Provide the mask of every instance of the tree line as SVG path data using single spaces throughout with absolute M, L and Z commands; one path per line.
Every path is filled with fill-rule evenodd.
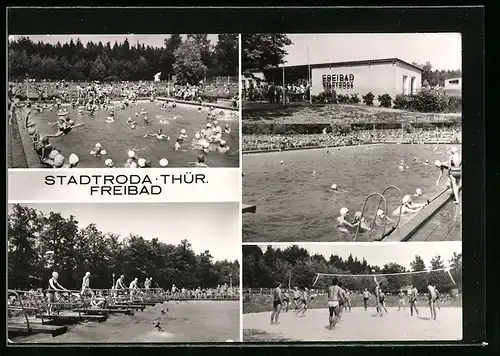
M 351 254 L 345 259 L 332 253 L 327 260 L 322 254 L 311 254 L 304 248 L 294 245 L 288 247 L 284 249 L 274 248 L 269 244 L 264 252 L 257 245 L 244 245 L 243 250 L 243 288 L 273 288 L 278 282 L 282 282 L 284 286 L 312 287 L 318 273 L 338 274 L 346 276 L 340 278 L 349 289 L 358 291 L 374 286 L 372 277 L 352 277 L 348 275 L 370 275 L 374 269 L 376 274 L 382 274 L 412 272 L 426 271 L 427 267 L 421 256 L 416 255 L 410 265 L 410 270 L 396 263 L 387 263 L 383 266 L 370 265 L 364 258 L 360 260 Z M 382 283 L 383 289 L 392 292 L 397 292 L 400 288 L 412 283 L 420 290 L 425 290 L 426 281 L 430 279 L 439 286 L 441 291 L 445 291 L 455 288 L 461 289 L 462 263 L 462 255 L 455 252 L 449 263 L 450 273 L 455 283 L 450 278 L 447 271 L 438 271 L 411 275 L 389 276 L 377 276 L 377 280 Z M 436 255 L 430 262 L 430 270 L 438 270 L 445 268 L 445 263 L 440 256 Z M 331 281 L 331 277 L 327 278 L 318 278 L 313 288 L 325 288 Z
M 222 76 L 238 76 L 239 70 L 238 35 L 234 34 L 219 34 L 217 44 L 212 44 L 205 34 L 190 34 L 184 39 L 178 34 L 174 34 L 164 40 L 165 47 L 160 48 L 138 43 L 132 44 L 126 39 L 122 42 L 107 43 L 89 41 L 85 46 L 79 38 L 63 44 L 58 43 L 54 45 L 40 41 L 34 42 L 27 37 L 23 37 L 8 43 L 8 67 L 9 79 L 23 80 L 27 77 L 35 79 L 84 81 L 91 80 L 107 80 L 111 81 L 124 80 L 128 81 L 151 80 L 156 73 L 161 72 L 161 79 L 170 79 L 174 74 L 179 82 L 183 84 L 187 83 L 195 84 L 205 77 Z
M 215 261 L 208 250 L 198 254 L 194 252 L 188 240 L 183 240 L 177 245 L 164 243 L 155 238 L 147 240 L 140 236 L 132 234 L 122 240 L 119 235 L 101 232 L 93 223 L 81 229 L 75 217 L 64 218 L 60 213 L 52 212 L 45 214 L 35 209 L 15 204 L 8 216 L 8 288 L 16 289 L 47 288 L 52 272 L 58 271 L 60 284 L 69 289 L 81 289 L 81 280 L 87 271 L 91 273 L 91 288 L 108 289 L 112 286 L 114 272 L 117 279 L 122 273 L 128 282 L 137 277 L 141 284 L 148 277 L 153 277 L 153 287 L 168 288 L 174 283 L 179 287 L 192 288 L 200 287 L 209 288 L 226 283 L 230 286 L 230 277 L 233 286 L 239 286 L 239 261 Z

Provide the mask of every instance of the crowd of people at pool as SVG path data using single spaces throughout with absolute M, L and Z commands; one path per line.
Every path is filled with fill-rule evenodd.
M 110 303 L 118 301 L 132 303 L 139 303 L 150 297 L 154 297 L 166 300 L 181 301 L 207 299 L 215 299 L 219 300 L 239 298 L 239 288 L 230 286 L 226 283 L 212 287 L 204 288 L 200 286 L 196 288 L 180 288 L 173 284 L 171 288 L 167 290 L 160 288 L 153 288 L 153 277 L 147 277 L 143 283 L 139 283 L 139 278 L 134 278 L 127 287 L 125 283 L 125 276 L 121 275 L 111 289 L 93 289 L 90 287 L 91 273 L 87 271 L 82 280 L 82 285 L 80 290 L 70 290 L 62 286 L 58 280 L 60 275 L 54 271 L 48 282 L 48 288 L 45 290 L 41 288 L 35 289 L 31 289 L 25 292 L 17 291 L 17 294 L 11 294 L 8 299 L 8 305 L 11 306 L 17 305 L 21 302 L 23 306 L 28 308 L 33 307 L 37 308 L 41 305 L 45 305 L 50 313 L 52 307 L 58 303 L 63 303 L 67 302 L 69 306 L 79 301 L 87 301 L 92 308 L 99 309 L 105 308 Z
M 410 133 L 399 130 L 364 130 L 354 131 L 348 134 L 337 135 L 329 133 L 315 134 L 270 135 L 242 135 L 242 146 L 243 152 L 256 151 L 264 151 L 294 149 L 320 147 L 338 147 L 367 144 L 382 143 L 426 144 L 429 143 L 441 143 L 456 144 L 461 143 L 461 130 L 454 128 L 447 129 L 423 130 L 415 130 Z
M 251 80 L 249 85 L 243 87 L 243 98 L 251 102 L 267 101 L 270 103 L 281 103 L 283 96 L 283 85 L 276 85 L 272 82 L 261 82 L 256 85 Z M 295 82 L 286 84 L 285 90 L 286 100 L 288 102 L 295 102 L 304 101 L 309 98 L 310 86 L 306 80 L 299 80 Z
M 75 129 L 85 124 L 84 122 L 77 123 L 71 118 L 67 107 L 63 108 L 64 100 L 57 98 L 55 104 L 23 102 L 15 99 L 9 103 L 9 121 L 11 121 L 13 113 L 16 108 L 25 113 L 23 129 L 27 130 L 32 139 L 33 147 L 39 158 L 42 165 L 55 168 L 76 168 L 80 159 L 75 153 L 70 153 L 67 160 L 62 152 L 53 146 L 49 139 L 67 135 Z M 136 113 L 134 118 L 130 117 L 124 122 L 118 122 L 114 115 L 118 111 L 139 105 L 135 91 L 128 92 L 128 96 L 117 102 L 112 102 L 111 98 L 101 86 L 96 84 L 85 88 L 81 88 L 77 97 L 71 101 L 71 106 L 76 110 L 79 117 L 95 117 L 99 115 L 106 115 L 105 123 L 114 124 L 125 124 L 132 130 L 136 129 L 138 120 L 142 119 L 144 125 L 149 125 L 156 119 L 162 122 L 169 121 L 162 116 L 157 115 L 155 119 L 148 118 L 146 109 L 142 109 Z M 224 137 L 232 132 L 229 124 L 220 127 L 217 119 L 228 114 L 223 110 L 218 111 L 212 106 L 205 106 L 199 105 L 197 111 L 201 114 L 206 113 L 207 122 L 205 127 L 194 133 L 191 140 L 185 129 L 180 129 L 173 145 L 174 151 L 185 151 L 189 148 L 199 152 L 196 162 L 191 162 L 197 167 L 208 167 L 205 161 L 205 157 L 208 153 L 226 155 L 230 149 Z M 49 125 L 58 129 L 55 133 L 42 134 L 37 127 L 35 121 L 31 120 L 31 115 L 45 111 L 52 112 L 57 115 L 57 120 Z M 154 166 L 153 162 L 145 157 L 138 157 L 133 150 L 129 150 L 127 154 L 128 158 L 123 165 L 128 168 L 146 168 Z M 166 101 L 160 101 L 153 96 L 149 99 L 166 112 L 177 106 L 176 100 Z M 170 137 L 164 133 L 162 129 L 158 129 L 155 133 L 145 134 L 144 138 L 153 137 L 160 141 L 170 141 Z M 95 156 L 103 156 L 108 153 L 101 144 L 97 142 L 89 154 Z M 106 159 L 103 164 L 109 168 L 115 167 L 115 162 L 111 159 Z M 168 166 L 168 158 L 161 158 L 158 163 L 162 168 Z M 171 120 L 177 120 L 174 116 Z
M 102 83 L 97 82 L 89 83 L 80 83 L 61 81 L 50 82 L 48 81 L 37 82 L 29 81 L 31 82 L 9 83 L 9 97 L 26 97 L 37 100 L 54 97 L 66 102 L 82 97 L 82 93 L 89 91 L 97 91 L 114 100 L 116 99 L 129 98 L 133 96 L 136 98 L 146 98 L 164 96 L 180 100 L 200 102 L 200 96 L 227 98 L 231 98 L 234 107 L 239 103 L 238 97 L 239 89 L 237 82 L 223 82 L 206 84 L 202 82 L 197 85 L 182 85 L 173 83 L 141 81 L 137 82 L 124 82 Z

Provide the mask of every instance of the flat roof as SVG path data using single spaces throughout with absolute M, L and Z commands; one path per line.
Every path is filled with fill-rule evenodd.
M 391 63 L 400 62 L 410 66 L 422 72 L 424 70 L 418 66 L 405 61 L 395 57 L 392 58 L 373 59 L 365 60 L 337 62 L 314 63 L 309 65 L 311 68 L 319 68 L 328 66 L 329 67 L 341 67 L 361 65 L 366 65 L 387 63 Z M 285 68 L 294 68 L 307 67 L 308 65 L 301 65 L 285 66 Z M 283 68 L 281 67 L 271 67 L 269 68 L 265 68 L 264 71 L 269 70 L 274 70 Z

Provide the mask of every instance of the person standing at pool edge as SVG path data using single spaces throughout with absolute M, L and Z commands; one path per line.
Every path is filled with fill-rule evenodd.
M 281 288 L 281 281 L 279 281 L 276 288 L 273 289 L 273 311 L 271 315 L 271 324 L 278 324 L 278 320 L 280 312 L 282 307 L 283 299 Z

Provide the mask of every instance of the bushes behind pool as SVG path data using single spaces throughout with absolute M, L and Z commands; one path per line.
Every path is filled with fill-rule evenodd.
M 443 90 L 429 89 L 422 88 L 419 92 L 410 95 L 404 94 L 398 94 L 394 99 L 387 93 L 379 95 L 377 98 L 381 107 L 400 109 L 405 110 L 429 113 L 440 113 L 449 112 L 454 113 L 462 111 L 462 98 L 455 96 L 448 96 Z M 319 103 L 342 104 L 358 104 L 360 100 L 357 93 L 353 94 L 337 94 L 335 90 L 327 89 L 318 95 L 313 97 L 313 102 Z M 368 106 L 372 106 L 375 98 L 375 94 L 370 92 L 362 96 L 363 103 Z

